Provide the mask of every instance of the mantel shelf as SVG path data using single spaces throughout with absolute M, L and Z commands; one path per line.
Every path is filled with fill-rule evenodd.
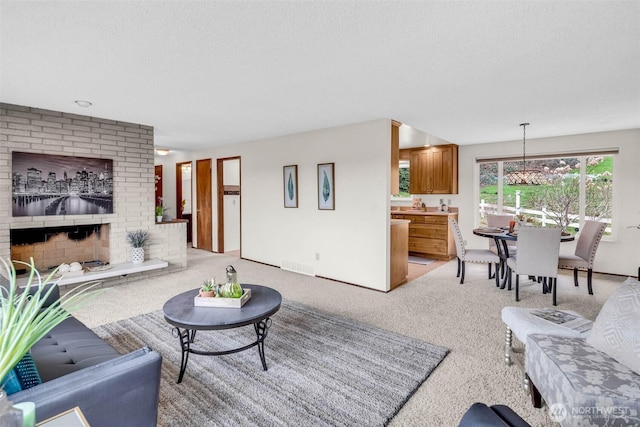
M 158 259 L 150 259 L 139 264 L 127 263 L 113 264 L 110 269 L 101 271 L 89 272 L 79 275 L 75 275 L 68 277 L 63 276 L 57 280 L 58 285 L 60 286 L 93 281 L 119 276 L 125 276 L 129 274 L 159 269 L 164 268 L 168 266 L 168 262 Z M 22 286 L 26 285 L 27 278 L 25 277 L 17 279 L 18 286 Z

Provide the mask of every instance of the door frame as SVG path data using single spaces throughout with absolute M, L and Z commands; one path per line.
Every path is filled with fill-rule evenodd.
M 217 233 L 218 253 L 224 253 L 224 181 L 224 161 L 234 160 L 238 160 L 239 176 L 240 190 L 241 188 L 241 156 L 232 156 L 234 157 L 218 158 L 216 166 L 217 186 Z M 242 227 L 241 222 L 242 214 L 242 202 L 241 189 L 240 192 L 240 223 L 240 257 L 242 257 Z
M 176 218 L 181 219 L 183 218 L 182 207 L 181 208 L 182 198 L 182 165 L 191 165 L 192 169 L 191 186 L 193 186 L 193 166 L 192 161 L 182 162 L 176 163 L 176 203 Z M 193 193 L 192 195 L 192 211 L 193 209 Z

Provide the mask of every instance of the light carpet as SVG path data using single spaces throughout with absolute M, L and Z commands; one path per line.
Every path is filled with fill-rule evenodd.
M 192 425 L 239 426 L 302 425 L 307 426 L 385 426 L 448 353 L 447 349 L 290 301 L 284 301 L 280 310 L 274 315 L 265 343 L 268 371 L 263 371 L 256 348 L 230 355 L 213 357 L 190 355 L 183 383 L 176 384 L 180 363 L 179 341 L 171 334 L 172 328 L 164 319 L 161 310 L 95 328 L 95 332 L 122 353 L 147 345 L 161 353 L 163 357 L 159 412 L 159 424 L 166 426 Z M 223 331 L 199 331 L 193 347 L 207 352 L 240 347 L 256 340 L 251 326 Z
M 522 391 L 522 377 L 516 366 L 505 366 L 503 360 L 505 326 L 499 317 L 503 306 L 551 307 L 551 295 L 542 295 L 540 285 L 522 278 L 521 285 L 521 301 L 515 303 L 513 292 L 496 288 L 494 280 L 487 280 L 486 265 L 467 264 L 465 283 L 461 286 L 456 276 L 456 260 L 451 261 L 387 293 L 378 292 L 329 280 L 297 274 L 225 254 L 217 254 L 195 249 L 188 249 L 188 269 L 110 288 L 99 297 L 73 314 L 90 327 L 97 326 L 161 309 L 166 300 L 179 293 L 196 287 L 206 278 L 224 276 L 226 265 L 231 264 L 236 268 L 241 282 L 262 284 L 277 289 L 287 300 L 302 303 L 318 309 L 451 349 L 449 354 L 389 423 L 389 427 L 422 426 L 457 426 L 463 413 L 475 400 L 491 404 L 508 404 L 533 426 L 552 426 L 547 408 L 532 408 L 529 397 Z M 607 298 L 625 278 L 594 274 L 594 295 L 587 294 L 585 274 L 580 273 L 580 287 L 574 287 L 571 271 L 562 271 L 558 279 L 558 309 L 574 310 L 593 320 Z

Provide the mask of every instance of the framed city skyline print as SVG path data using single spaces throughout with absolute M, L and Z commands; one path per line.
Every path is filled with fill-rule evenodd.
M 92 158 L 19 152 L 12 152 L 12 213 L 14 217 L 21 216 L 76 215 L 113 214 L 113 160 L 109 159 Z
M 327 163 L 323 164 L 318 164 L 318 210 L 335 210 L 335 199 L 334 176 L 334 163 Z
M 284 208 L 298 208 L 298 188 L 297 165 L 283 166 L 283 172 Z

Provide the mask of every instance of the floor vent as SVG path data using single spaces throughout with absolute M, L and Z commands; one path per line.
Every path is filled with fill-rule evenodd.
M 298 273 L 310 276 L 315 276 L 313 266 L 311 266 L 299 263 L 293 261 L 283 260 L 281 263 L 281 269 Z

